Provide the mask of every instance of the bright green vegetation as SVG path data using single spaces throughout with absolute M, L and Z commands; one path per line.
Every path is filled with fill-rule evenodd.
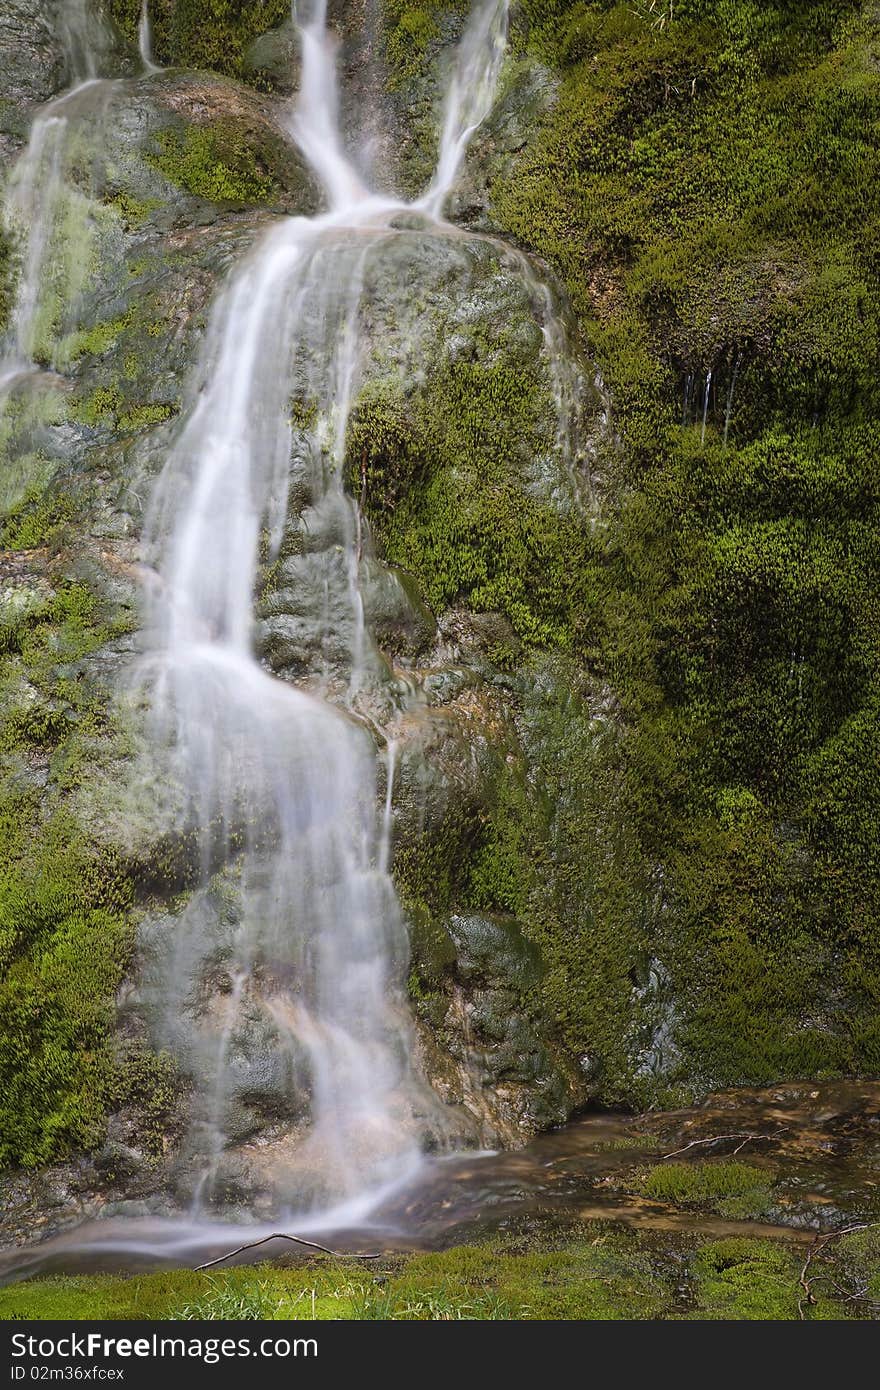
M 254 204 L 269 202 L 278 195 L 279 185 L 270 171 L 261 165 L 260 152 L 244 127 L 233 120 L 218 120 L 204 126 L 187 125 L 182 131 L 170 128 L 159 135 L 160 152 L 151 161 L 167 178 L 194 195 L 212 202 Z
M 240 75 L 244 52 L 254 38 L 291 18 L 289 0 L 149 0 L 154 52 L 157 61 L 162 64 L 215 70 L 233 76 Z M 108 0 L 108 9 L 131 42 L 136 41 L 141 0 Z
M 647 1197 L 680 1205 L 707 1205 L 727 1216 L 742 1217 L 759 1214 L 769 1205 L 773 1178 L 767 1170 L 735 1160 L 688 1163 L 661 1163 L 645 1172 L 637 1184 L 637 1190 Z
M 557 1239 L 516 1237 L 434 1253 L 361 1262 L 321 1260 L 288 1269 L 266 1265 L 199 1274 L 184 1270 L 134 1278 L 102 1277 L 52 1278 L 11 1286 L 0 1291 L 0 1318 L 83 1319 L 220 1319 L 269 1320 L 646 1319 L 667 1318 L 797 1320 L 803 1251 L 772 1240 L 735 1238 L 702 1243 L 674 1236 L 642 1236 L 596 1225 Z M 866 1257 L 864 1234 L 845 1237 L 829 1247 L 816 1274 L 831 1275 L 844 1295 L 860 1286 L 855 1280 L 876 1277 L 877 1251 Z M 864 1316 L 859 1302 L 834 1302 L 828 1277 L 815 1283 L 816 1303 L 805 1308 L 807 1318 Z
M 0 958 L 3 974 L 0 996 L 0 1162 L 38 1165 L 69 1146 L 92 1147 L 100 1135 L 111 1068 L 108 1035 L 113 1016 L 113 996 L 128 956 L 131 934 L 126 912 L 129 902 L 125 886 L 110 866 L 96 862 L 82 847 L 75 828 L 60 815 L 46 825 L 37 822 L 34 808 L 12 798 L 2 807 L 5 860 L 0 886 Z M 29 734 L 46 738 L 51 731 L 45 725 Z
M 475 611 L 502 611 L 517 635 L 529 644 L 567 649 L 577 643 L 589 614 L 591 574 L 588 563 L 591 541 L 579 518 L 538 500 L 523 483 L 523 472 L 547 443 L 552 419 L 547 385 L 534 361 L 510 367 L 522 353 L 496 323 L 491 340 L 475 346 L 473 358 L 443 362 L 428 385 L 409 393 L 405 402 L 382 382 L 362 394 L 350 428 L 348 443 L 349 482 L 371 520 L 386 559 L 413 574 L 435 612 L 464 599 Z
M 748 1238 L 735 1238 L 708 1243 L 697 1254 L 692 1267 L 698 1293 L 698 1306 L 693 1316 L 697 1318 L 755 1320 L 786 1320 L 798 1318 L 798 1300 L 802 1293 L 797 1281 L 803 1261 L 777 1244 Z M 808 1312 L 814 1318 L 846 1316 L 822 1297 Z
M 119 386 L 99 386 L 86 399 L 73 403 L 76 416 L 85 424 L 93 427 L 102 424 L 107 424 L 122 433 L 137 432 L 168 420 L 174 414 L 174 408 L 166 403 L 130 405 Z
M 448 19 L 451 11 L 458 17 L 458 26 L 469 11 L 467 0 L 460 0 L 456 3 L 445 3 L 441 0 L 430 0 L 419 6 L 410 5 L 407 0 L 385 0 L 382 11 L 385 52 L 388 71 L 388 82 L 391 90 L 405 89 L 407 84 L 423 76 L 429 57 L 435 55 L 438 50 L 445 31 L 448 38 L 449 30 Z
M 470 881 L 471 902 L 518 913 L 549 964 L 540 999 L 573 1052 L 599 1051 L 606 1095 L 627 1099 L 789 1076 L 877 1071 L 880 1061 L 880 861 L 877 718 L 880 709 L 877 348 L 880 329 L 879 194 L 872 176 L 880 133 L 879 33 L 873 7 L 846 0 L 807 3 L 689 0 L 666 6 L 527 0 L 513 16 L 516 61 L 549 66 L 559 83 L 543 119 L 492 182 L 492 214 L 501 227 L 555 268 L 610 392 L 621 448 L 609 472 L 602 530 L 554 527 L 558 553 L 537 516 L 505 492 L 492 401 L 527 439 L 532 384 L 527 373 L 481 397 L 480 366 L 468 363 L 437 393 L 457 406 L 420 469 L 395 442 L 378 444 L 377 475 L 391 459 L 391 523 L 377 526 L 395 560 L 419 576 L 432 603 L 500 607 L 528 646 L 568 651 L 575 663 L 566 693 L 533 716 L 542 734 L 540 771 L 551 812 L 512 771 L 479 845 Z M 412 39 L 412 64 L 421 64 L 448 9 L 386 4 L 387 53 Z M 633 1046 L 649 1048 L 663 1018 L 672 1023 L 660 1074 L 633 1075 Z M 590 680 L 610 687 L 617 729 L 589 730 Z M 478 401 L 488 443 L 451 423 Z M 569 793 L 578 769 L 581 801 Z

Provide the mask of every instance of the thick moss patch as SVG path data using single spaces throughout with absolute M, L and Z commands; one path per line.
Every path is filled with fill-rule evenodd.
M 75 826 L 60 813 L 47 825 L 35 820 L 33 807 L 9 797 L 1 807 L 5 862 L 0 884 L 0 1095 L 0 1163 L 35 1165 L 70 1147 L 92 1147 L 100 1137 L 112 1067 L 109 1043 L 114 997 L 131 947 L 127 886 L 110 865 L 95 860 Z M 26 733 L 44 739 L 54 731 L 43 725 Z
M 280 194 L 280 185 L 269 167 L 263 167 L 253 140 L 246 129 L 232 120 L 219 120 L 205 126 L 189 125 L 182 129 L 171 128 L 159 134 L 159 153 L 152 157 L 155 166 L 169 179 L 195 196 L 213 203 L 259 204 L 274 201 Z
M 741 1217 L 759 1214 L 768 1207 L 773 1183 L 772 1175 L 767 1170 L 736 1160 L 659 1164 L 644 1173 L 637 1185 L 638 1190 L 647 1197 L 681 1206 L 706 1205 L 727 1215 Z
M 492 341 L 476 347 L 473 356 L 444 361 L 428 386 L 411 392 L 405 401 L 393 384 L 380 382 L 362 394 L 354 414 L 348 440 L 349 484 L 364 506 L 387 560 L 414 575 L 435 612 L 464 599 L 476 611 L 501 611 L 520 638 L 532 645 L 569 649 L 580 644 L 592 607 L 592 539 L 581 518 L 548 503 L 526 481 L 532 461 L 550 448 L 554 435 L 552 404 L 541 364 L 527 359 L 506 325 L 493 324 Z

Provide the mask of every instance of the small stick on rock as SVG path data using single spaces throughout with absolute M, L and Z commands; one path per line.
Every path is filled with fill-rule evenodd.
M 288 1241 L 317 1250 L 337 1258 L 368 1260 L 381 1258 L 380 1253 L 363 1254 L 335 1251 L 317 1242 L 286 1233 L 274 1233 L 255 1241 L 244 1244 L 212 1260 L 203 1263 L 195 1267 L 195 1272 L 199 1272 L 220 1264 L 243 1252 L 256 1248 L 275 1240 Z
M 717 1144 L 723 1142 L 737 1140 L 741 1141 L 733 1151 L 733 1155 L 739 1153 L 748 1142 L 757 1141 L 771 1141 L 788 1131 L 784 1129 L 779 1129 L 769 1134 L 749 1133 L 742 1132 L 718 1135 L 692 1141 L 684 1146 L 661 1156 L 661 1161 L 685 1153 L 694 1147 Z

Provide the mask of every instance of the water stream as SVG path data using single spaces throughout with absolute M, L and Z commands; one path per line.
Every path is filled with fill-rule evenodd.
M 428 1134 L 437 1142 L 433 1099 L 414 1069 L 414 1043 L 403 987 L 408 938 L 388 870 L 389 801 L 383 823 L 377 816 L 373 737 L 349 713 L 356 708 L 367 642 L 358 580 L 362 521 L 342 479 L 347 421 L 358 386 L 362 346 L 359 313 L 372 259 L 395 232 L 392 219 L 414 210 L 437 222 L 460 168 L 469 137 L 490 108 L 503 46 L 506 0 L 483 0 L 465 30 L 450 84 L 437 169 L 426 195 L 411 206 L 368 188 L 341 136 L 334 46 L 323 0 L 312 0 L 295 11 L 302 53 L 301 85 L 288 130 L 325 191 L 326 210 L 311 218 L 293 217 L 271 228 L 216 302 L 188 416 L 163 470 L 148 518 L 145 543 L 158 569 L 149 624 L 151 651 L 145 666 L 159 743 L 173 745 L 177 779 L 186 788 L 207 875 L 220 838 L 235 861 L 235 925 L 223 959 L 231 983 L 221 1004 L 201 1020 L 187 1057 L 198 1097 L 188 1144 L 202 1170 L 192 1198 L 195 1210 L 225 1203 L 230 1188 L 223 1167 L 240 1076 L 230 1062 L 230 1039 L 248 1029 L 268 1029 L 274 1051 L 289 1067 L 289 1130 L 272 1159 L 274 1187 L 298 1208 L 366 1198 L 413 1173 Z M 308 499 L 307 532 L 325 542 L 300 560 L 301 602 L 308 607 L 330 592 L 338 629 L 348 642 L 349 682 L 336 704 L 268 676 L 253 653 L 253 599 L 261 560 L 271 563 L 284 546 L 292 485 Z M 177 950 L 160 985 L 171 1040 L 192 986 L 184 952 Z
M 428 1160 L 410 1182 L 379 1195 L 368 1217 L 360 1221 L 345 1210 L 303 1218 L 285 1229 L 343 1251 L 386 1251 L 439 1248 L 494 1237 L 513 1243 L 518 1236 L 541 1233 L 557 1245 L 584 1237 L 585 1222 L 631 1228 L 661 1241 L 765 1236 L 808 1248 L 818 1235 L 879 1218 L 880 1136 L 877 1123 L 880 1084 L 867 1082 L 812 1082 L 717 1093 L 692 1110 L 626 1115 L 611 1112 L 586 1115 L 514 1152 L 461 1154 Z M 80 1225 L 34 1247 L 0 1255 L 0 1283 L 56 1272 L 138 1271 L 198 1265 L 279 1230 L 277 1224 L 236 1225 L 220 1216 L 209 1218 L 107 1218 Z M 657 1167 L 696 1168 L 731 1158 L 758 1177 L 751 1201 L 720 1199 L 714 1203 L 653 1194 L 644 1177 Z M 308 1258 L 308 1254 L 280 1240 L 240 1253 L 235 1263 Z

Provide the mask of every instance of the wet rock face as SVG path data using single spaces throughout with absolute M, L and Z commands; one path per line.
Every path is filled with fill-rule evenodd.
M 42 0 L 8 0 L 0 14 L 0 70 L 3 80 L 3 93 L 0 99 L 0 158 L 5 162 L 25 139 L 30 117 L 35 106 L 50 99 L 65 85 L 65 58 L 51 12 Z
M 453 954 L 451 987 L 422 1012 L 444 1040 L 445 1058 L 436 1057 L 436 1041 L 424 1042 L 427 1057 L 435 1050 L 436 1082 L 445 1100 L 459 1104 L 478 1120 L 482 1142 L 520 1142 L 524 1135 L 562 1123 L 585 1094 L 583 1080 L 557 1046 L 546 1022 L 529 1002 L 544 970 L 540 952 L 525 936 L 514 918 L 451 915 L 447 926 Z

